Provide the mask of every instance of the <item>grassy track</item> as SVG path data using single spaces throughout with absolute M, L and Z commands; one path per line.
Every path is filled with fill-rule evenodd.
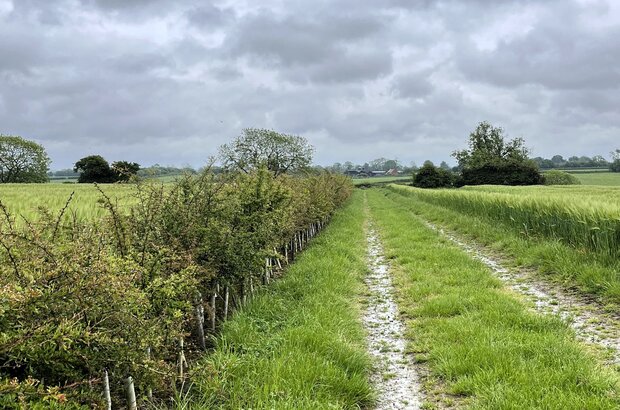
M 364 290 L 362 278 L 366 270 L 361 193 L 357 191 L 351 203 L 336 215 L 327 230 L 321 234 L 290 268 L 285 277 L 261 292 L 248 306 L 237 312 L 232 320 L 226 322 L 214 353 L 208 355 L 195 371 L 193 391 L 197 408 L 241 409 L 324 409 L 342 408 L 355 409 L 369 404 L 373 398 L 367 377 L 370 364 L 365 348 L 364 332 L 359 321 L 358 297 Z
M 382 232 L 387 255 L 391 259 L 402 310 L 408 318 L 408 336 L 412 342 L 411 350 L 427 363 L 433 375 L 445 382 L 447 390 L 452 394 L 466 397 L 463 403 L 477 409 L 614 409 L 620 406 L 618 379 L 617 374 L 598 366 L 593 358 L 584 352 L 567 325 L 556 318 L 537 315 L 528 311 L 521 302 L 503 290 L 500 283 L 481 262 L 474 260 L 424 226 L 412 212 L 408 204 L 396 200 L 399 196 L 384 190 L 372 190 L 367 193 L 371 212 Z
M 604 301 L 620 305 L 620 278 L 617 273 L 620 269 L 620 261 L 606 255 L 574 248 L 557 239 L 551 239 L 545 236 L 525 235 L 521 229 L 514 229 L 497 220 L 491 220 L 485 215 L 470 215 L 445 207 L 453 205 L 447 202 L 440 206 L 422 201 L 420 197 L 398 187 L 391 195 L 395 201 L 424 217 L 447 226 L 451 229 L 466 235 L 478 242 L 508 254 L 519 265 L 536 268 L 553 280 L 571 286 L 577 285 L 583 292 L 602 296 Z M 493 188 L 488 189 L 504 191 L 504 188 Z M 514 193 L 518 193 L 520 188 L 515 187 Z

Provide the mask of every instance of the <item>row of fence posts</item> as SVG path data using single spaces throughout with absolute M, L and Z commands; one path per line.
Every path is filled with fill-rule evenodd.
M 291 240 L 283 246 L 284 263 L 287 265 L 304 249 L 306 244 L 324 228 L 325 222 L 320 221 L 310 225 L 308 229 L 296 232 Z M 198 291 L 195 301 L 196 328 L 199 346 L 202 350 L 206 350 L 205 318 L 203 295 Z M 180 383 L 184 383 L 186 372 L 189 366 L 184 353 L 184 340 L 182 337 L 179 341 L 179 351 L 177 361 L 178 378 Z M 263 281 L 265 285 L 269 284 L 274 274 L 274 262 L 280 270 L 284 269 L 280 259 L 274 256 L 265 258 Z M 137 402 L 133 377 L 129 376 L 125 379 L 125 392 L 127 400 L 127 409 L 132 410 L 137 410 Z M 215 334 L 217 311 L 217 297 L 223 298 L 220 294 L 220 285 L 216 283 L 215 289 L 210 298 L 210 331 Z M 104 370 L 103 382 L 104 386 L 104 397 L 107 410 L 112 410 L 112 403 L 108 371 Z M 224 286 L 224 294 L 223 321 L 228 319 L 230 292 L 229 286 Z M 247 303 L 247 291 L 245 279 L 241 286 L 241 298 L 242 304 Z M 249 293 L 252 297 L 254 293 L 253 280 L 249 277 Z M 152 400 L 152 389 L 148 388 L 147 393 L 148 400 Z M 146 352 L 148 361 L 151 357 L 150 346 Z M 275 247 L 274 255 L 278 254 Z

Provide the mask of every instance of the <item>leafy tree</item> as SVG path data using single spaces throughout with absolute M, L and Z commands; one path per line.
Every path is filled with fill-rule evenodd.
M 450 172 L 451 168 L 447 162 L 443 161 L 440 164 L 439 168 L 443 169 Z
M 423 167 L 428 167 L 432 166 L 433 167 L 435 166 L 433 162 L 431 160 L 427 160 L 423 162 Z
M 620 149 L 616 149 L 615 151 L 611 152 L 611 156 L 613 161 L 611 162 L 609 167 L 611 172 L 620 172 Z
M 384 162 L 383 169 L 384 171 L 388 171 L 392 169 L 396 169 L 397 170 L 401 168 L 401 166 L 398 161 L 399 160 L 391 159 Z
M 50 160 L 43 146 L 32 141 L 26 140 L 18 136 L 0 135 L 0 183 L 34 183 L 47 182 Z
M 122 161 L 117 161 L 112 163 L 111 169 L 115 177 L 116 181 L 124 182 L 129 181 L 131 177 L 136 175 L 140 169 L 140 165 L 134 162 Z
M 506 162 L 514 162 L 521 163 L 528 160 L 529 151 L 524 145 L 524 140 L 521 138 L 516 138 L 509 141 L 505 141 L 504 136 L 504 130 L 500 127 L 495 127 L 487 122 L 481 122 L 477 127 L 475 131 L 470 134 L 469 149 L 454 152 L 452 156 L 456 158 L 461 168 L 475 168 L 490 164 L 496 164 Z
M 560 155 L 556 155 L 552 157 L 551 160 L 557 166 L 561 165 L 566 162 L 562 156 Z
M 246 173 L 264 166 L 276 176 L 289 172 L 299 170 L 309 166 L 312 160 L 313 148 L 304 137 L 279 133 L 273 130 L 249 128 L 243 130 L 242 134 L 233 141 L 220 147 L 220 155 L 226 168 L 239 170 Z
M 452 156 L 457 159 L 461 173 L 460 183 L 468 185 L 490 184 L 513 185 L 526 185 L 542 183 L 543 179 L 536 164 L 528 158 L 529 150 L 525 147 L 523 138 L 517 138 L 507 141 L 504 137 L 504 132 L 502 128 L 493 126 L 487 122 L 481 122 L 470 136 L 468 149 L 453 152 Z
M 434 166 L 430 161 L 426 161 L 424 165 L 415 173 L 413 180 L 413 185 L 420 188 L 434 188 L 451 187 L 454 185 L 456 178 L 451 172 Z
M 92 155 L 83 158 L 76 162 L 74 168 L 74 172 L 81 172 L 77 182 L 81 183 L 91 183 L 95 182 L 100 183 L 110 183 L 116 181 L 116 176 L 106 160 L 101 155 Z

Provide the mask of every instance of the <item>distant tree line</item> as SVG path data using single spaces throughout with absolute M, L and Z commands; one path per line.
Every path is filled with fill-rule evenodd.
M 610 162 L 605 159 L 602 155 L 596 155 L 592 157 L 584 156 L 572 156 L 565 160 L 562 155 L 556 155 L 549 159 L 539 157 L 531 158 L 541 169 L 568 168 L 607 168 L 610 166 Z

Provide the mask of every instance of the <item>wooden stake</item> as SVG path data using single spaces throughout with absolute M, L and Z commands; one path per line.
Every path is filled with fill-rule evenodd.
M 178 363 L 179 379 L 181 383 L 184 381 L 184 370 L 187 366 L 187 362 L 184 353 L 184 342 L 183 338 L 180 338 L 180 351 L 178 357 Z
M 106 369 L 104 372 L 104 395 L 106 404 L 106 408 L 107 410 L 111 410 L 112 408 L 112 404 L 110 390 L 109 379 L 108 372 Z
M 215 329 L 216 323 L 216 301 L 217 293 L 214 291 L 211 297 L 211 318 L 210 316 L 211 322 L 211 329 L 214 333 Z
M 225 288 L 225 294 L 224 313 L 224 320 L 227 320 L 228 316 L 229 298 L 229 288 L 227 285 Z
M 200 304 L 195 308 L 197 330 L 199 341 L 200 346 L 202 350 L 206 350 L 206 344 L 204 330 L 204 308 L 202 304 L 202 299 L 199 300 Z
M 125 381 L 125 385 L 127 397 L 128 409 L 131 410 L 137 410 L 137 405 L 134 386 L 133 379 L 130 375 Z
M 147 391 L 147 396 L 150 402 L 151 401 L 152 401 L 153 396 L 152 393 L 152 388 L 149 387 Z M 151 348 L 149 347 L 147 347 L 147 360 L 149 360 L 150 362 L 151 356 Z

